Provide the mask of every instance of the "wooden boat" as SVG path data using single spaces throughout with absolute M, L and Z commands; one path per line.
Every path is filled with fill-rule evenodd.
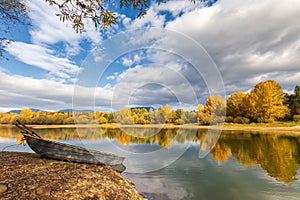
M 110 166 L 114 169 L 119 172 L 123 172 L 126 168 L 122 163 L 124 161 L 125 157 L 118 156 L 113 154 L 101 152 L 98 151 L 72 145 L 57 142 L 44 139 L 40 136 L 34 131 L 26 126 L 18 120 L 13 124 L 22 130 L 21 132 L 26 140 L 31 149 L 36 153 L 44 157 L 60 160 L 67 161 L 82 163 L 101 164 Z

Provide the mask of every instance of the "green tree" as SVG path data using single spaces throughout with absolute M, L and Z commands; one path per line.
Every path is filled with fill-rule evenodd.
M 294 92 L 294 94 L 290 95 L 290 102 L 289 100 L 290 105 L 289 106 L 291 110 L 291 117 L 293 117 L 295 115 L 299 115 L 300 113 L 300 86 L 296 86 Z
M 285 117 L 289 112 L 288 106 L 283 104 L 286 99 L 285 95 L 282 89 L 280 84 L 273 80 L 269 80 L 267 81 L 258 83 L 251 91 L 249 97 L 248 101 L 249 103 L 248 107 L 250 108 L 250 117 L 254 120 L 258 122 L 267 122 L 272 121 L 276 119 L 280 119 Z

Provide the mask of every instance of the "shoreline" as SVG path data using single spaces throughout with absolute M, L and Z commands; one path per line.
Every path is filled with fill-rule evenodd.
M 53 125 L 26 125 L 29 127 L 36 129 L 40 129 L 63 128 L 161 128 L 169 128 L 200 129 L 220 130 L 229 131 L 260 131 L 265 132 L 269 131 L 274 132 L 291 132 L 300 133 L 300 125 L 296 124 L 297 125 L 267 124 L 255 124 L 251 125 L 237 124 L 232 124 L 216 125 L 208 126 L 193 124 L 176 125 L 172 124 L 158 124 L 136 125 L 122 125 L 114 123 L 112 124 L 106 124 L 102 125 L 94 124 L 83 124 Z M 0 124 L 0 128 L 2 127 L 11 128 L 16 126 L 9 124 Z
M 65 200 L 70 199 L 80 199 L 84 200 L 89 199 L 128 199 L 141 200 L 146 198 L 137 191 L 133 183 L 131 183 L 124 178 L 121 174 L 113 170 L 110 166 L 77 163 L 54 160 L 41 157 L 37 154 L 33 153 L 17 152 L 0 151 L 0 199 L 10 200 L 17 199 L 23 200 L 32 199 L 46 199 L 48 200 L 61 199 Z

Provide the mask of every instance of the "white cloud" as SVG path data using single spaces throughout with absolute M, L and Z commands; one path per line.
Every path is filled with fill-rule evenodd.
M 72 27 L 71 24 L 61 22 L 56 15 L 60 11 L 54 6 L 49 6 L 47 2 L 36 0 L 30 0 L 28 3 L 29 15 L 32 24 L 29 31 L 31 38 L 31 43 L 17 42 L 13 42 L 7 47 L 7 51 L 12 55 L 16 57 L 16 59 L 25 63 L 45 70 L 50 76 L 53 79 L 61 81 L 71 81 L 74 79 L 74 75 L 79 72 L 79 68 L 70 57 L 78 55 L 83 50 L 80 45 L 82 41 L 90 41 L 93 47 L 101 42 L 101 33 L 95 30 L 92 23 L 86 23 L 87 32 L 82 34 L 77 34 Z
M 121 58 L 122 64 L 123 65 L 127 67 L 129 67 L 133 65 L 133 64 L 138 65 L 142 58 L 141 55 L 140 55 L 136 53 L 133 55 L 132 55 L 124 57 Z
M 41 46 L 33 44 L 29 44 L 21 42 L 13 42 L 7 47 L 7 51 L 21 61 L 27 64 L 43 69 L 47 71 L 52 75 L 64 79 L 68 79 L 77 74 L 81 69 L 69 60 L 69 59 L 61 57 L 56 57 L 52 49 Z
M 30 31 L 32 42 L 36 44 L 44 43 L 49 44 L 55 44 L 60 42 L 64 42 L 68 43 L 69 47 L 72 47 L 78 50 L 79 46 L 79 41 L 85 38 L 91 40 L 94 44 L 98 44 L 101 40 L 101 33 L 95 30 L 93 23 L 86 21 L 86 26 L 87 32 L 82 34 L 77 34 L 72 27 L 72 25 L 70 22 L 66 23 L 61 22 L 56 15 L 59 11 L 56 6 L 49 6 L 47 2 L 36 0 L 30 0 L 29 5 L 29 9 L 32 11 L 28 13 L 31 19 L 33 27 Z
M 257 82 L 273 79 L 282 84 L 283 88 L 290 91 L 299 83 L 300 61 L 300 25 L 298 21 L 300 17 L 300 1 L 290 0 L 283 2 L 278 0 L 254 1 L 224 0 L 216 2 L 213 6 L 204 8 L 200 5 L 195 6 L 181 1 L 171 1 L 159 7 L 151 7 L 145 19 L 127 20 L 125 24 L 128 30 L 144 27 L 155 26 L 153 21 L 157 21 L 157 27 L 165 27 L 185 35 L 202 45 L 216 63 L 221 74 L 228 94 L 234 91 L 249 91 Z M 194 60 L 201 59 L 202 52 L 196 52 L 190 44 L 185 42 L 184 37 L 178 37 L 178 40 L 169 40 L 165 39 L 163 44 L 153 43 L 153 48 L 159 47 L 167 51 L 167 53 L 155 53 L 147 52 L 147 58 L 156 64 L 166 65 L 172 65 L 172 69 L 183 75 L 194 88 L 197 94 L 201 94 L 201 89 L 197 89 L 197 82 L 200 78 L 194 78 L 196 70 L 189 66 L 182 68 L 182 64 L 175 55 L 190 55 Z M 145 86 L 140 91 L 137 87 L 148 81 L 160 82 L 163 76 L 166 85 L 173 83 L 168 81 L 171 75 L 164 76 L 164 72 L 158 69 L 137 67 L 129 70 L 119 76 L 119 82 L 116 88 L 120 87 L 124 93 L 136 92 L 135 96 L 140 98 L 138 102 L 163 102 L 164 95 L 160 92 L 162 88 L 156 88 L 155 94 Z M 142 36 L 137 35 L 132 41 L 127 40 L 133 44 L 142 43 L 151 37 L 160 38 L 159 32 L 146 32 Z M 133 66 L 133 58 L 126 57 L 122 60 L 124 65 Z M 162 11 L 170 12 L 174 18 L 168 22 L 165 17 Z M 168 92 L 168 100 L 173 102 L 172 94 Z M 136 89 L 136 91 L 130 90 L 129 86 Z M 171 48 L 178 45 L 178 49 Z M 181 91 L 181 87 L 177 87 L 178 91 Z M 125 97 L 124 102 L 129 101 Z M 204 72 L 203 77 L 207 78 Z M 131 96 L 128 94 L 123 97 Z
M 152 105 L 159 104 L 163 105 L 168 103 L 174 105 L 184 104 L 188 104 L 196 106 L 198 101 L 194 90 L 198 90 L 197 85 L 191 85 L 184 75 L 184 71 L 177 71 L 178 67 L 176 66 L 147 65 L 145 66 L 138 66 L 130 68 L 118 76 L 117 83 L 114 88 L 113 99 L 113 105 L 120 107 L 124 107 L 130 105 Z
M 122 65 L 126 66 L 130 66 L 134 63 L 133 62 L 131 59 L 124 57 L 122 59 Z
M 64 108 L 72 108 L 72 100 L 74 93 L 75 85 L 58 82 L 52 80 L 42 79 L 36 79 L 28 77 L 13 75 L 9 75 L 2 71 L 0 71 L 0 108 L 18 108 L 29 107 L 40 108 L 46 110 L 58 110 Z M 78 101 L 81 102 L 80 108 L 87 109 L 92 109 L 96 108 L 100 106 L 109 107 L 111 99 L 112 93 L 112 89 L 107 86 L 102 88 L 95 88 L 79 87 L 80 93 L 75 94 Z M 90 105 L 84 102 L 92 102 L 89 98 L 91 96 L 95 97 L 100 104 L 94 104 Z
M 106 77 L 107 80 L 113 80 L 117 79 L 118 75 L 118 72 L 115 72 L 114 74 Z
M 182 1 L 170 1 L 158 7 L 154 6 L 150 8 L 147 15 L 141 19 L 130 19 L 124 15 L 120 15 L 121 23 L 129 30 L 148 27 L 165 27 L 169 30 L 174 30 L 191 38 L 203 46 L 215 61 L 222 75 L 228 93 L 239 90 L 247 91 L 254 86 L 257 82 L 269 79 L 274 79 L 283 85 L 284 90 L 292 91 L 297 83 L 299 86 L 300 66 L 300 25 L 298 21 L 300 17 L 300 1 L 294 0 L 281 1 L 277 0 L 266 0 L 262 1 L 254 0 L 222 0 L 209 7 L 203 8 L 201 4 L 192 4 Z M 162 44 L 153 43 L 153 47 L 163 47 L 166 52 L 146 52 L 145 55 L 133 54 L 124 57 L 120 60 L 123 65 L 131 68 L 120 74 L 116 74 L 106 77 L 107 80 L 114 80 L 118 83 L 114 86 L 108 85 L 99 92 L 100 97 L 98 102 L 104 102 L 103 105 L 109 105 L 110 96 L 116 98 L 124 103 L 145 104 L 177 102 L 175 92 L 189 97 L 189 86 L 193 87 L 199 99 L 208 93 L 204 90 L 205 84 L 194 68 L 177 57 L 186 54 L 195 59 L 199 59 L 202 55 L 184 41 L 184 37 L 178 37 L 178 40 L 167 40 Z M 20 42 L 14 42 L 7 50 L 18 59 L 23 62 L 45 70 L 56 78 L 74 80 L 74 75 L 80 70 L 78 66 L 68 58 L 63 58 L 59 52 L 54 51 L 51 46 L 62 42 L 63 50 L 67 56 L 76 55 L 82 50 L 81 41 L 87 39 L 94 45 L 101 42 L 101 34 L 94 31 L 91 22 L 88 26 L 89 32 L 78 36 L 70 26 L 60 22 L 55 16 L 57 10 L 38 0 L 32 0 L 29 7 L 33 10 L 30 14 L 33 21 L 33 27 L 30 32 L 32 37 L 32 44 L 27 44 Z M 141 43 L 151 37 L 159 38 L 159 33 L 154 31 L 137 37 L 133 37 L 125 43 Z M 143 66 L 144 59 L 148 59 L 155 64 Z M 167 20 L 166 12 L 171 13 L 172 17 Z M 101 61 L 102 57 L 95 57 L 95 61 Z M 7 93 L 12 97 L 19 93 Z M 109 98 L 101 98 L 103 93 Z M 53 103 L 58 99 L 48 99 Z M 181 47 L 177 49 L 171 49 L 175 46 Z M 33 84 L 38 84 L 38 82 L 29 82 Z
M 29 9 L 32 11 L 28 13 L 32 23 L 33 28 L 30 31 L 31 37 L 32 42 L 37 44 L 41 43 L 54 44 L 63 41 L 67 42 L 71 44 L 72 42 L 77 40 L 79 36 L 75 32 L 72 28 L 70 24 L 68 25 L 64 23 L 60 22 L 58 17 L 56 17 L 56 13 L 59 13 L 58 9 L 54 6 L 49 6 L 47 2 L 36 0 L 31 0 L 29 3 Z
M 159 15 L 158 13 L 158 9 L 157 11 L 156 6 L 152 6 L 154 7 L 150 7 L 150 8 L 147 12 L 147 14 L 143 17 L 132 21 L 126 20 L 124 23 L 124 25 L 128 25 L 125 27 L 129 30 L 133 30 L 142 28 L 147 27 L 158 27 L 163 28 L 165 21 L 165 15 Z
M 246 89 L 254 86 L 252 81 L 247 81 L 253 79 L 262 81 L 268 79 L 274 79 L 282 83 L 287 87 L 295 87 L 283 80 L 277 78 L 283 78 L 271 73 L 274 72 L 282 73 L 292 75 L 296 71 L 300 69 L 300 50 L 299 46 L 300 42 L 300 25 L 297 19 L 300 17 L 300 2 L 295 0 L 281 1 L 277 0 L 255 1 L 224 0 L 217 2 L 214 6 L 205 8 L 198 8 L 179 17 L 174 20 L 167 23 L 166 28 L 180 32 L 194 39 L 198 42 L 203 45 L 219 67 L 226 85 L 235 85 L 237 89 Z M 184 49 L 192 53 L 193 49 Z M 249 82 L 246 88 L 244 82 Z M 269 76 L 262 76 L 267 73 Z

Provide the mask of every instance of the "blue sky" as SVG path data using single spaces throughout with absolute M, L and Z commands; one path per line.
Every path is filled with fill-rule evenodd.
M 188 1 L 170 1 L 158 7 L 154 5 L 150 7 L 147 15 L 141 19 L 135 19 L 132 11 L 127 9 L 121 10 L 116 5 L 112 7 L 119 17 L 118 23 L 105 33 L 96 31 L 92 23 L 87 24 L 87 33 L 77 35 L 70 24 L 62 23 L 54 14 L 58 12 L 55 7 L 49 7 L 45 2 L 38 0 L 29 0 L 28 4 L 30 9 L 31 26 L 20 26 L 10 32 L 6 37 L 15 40 L 7 47 L 5 56 L 10 60 L 0 59 L 0 113 L 17 108 L 30 107 L 51 110 L 70 108 L 103 110 L 108 111 L 124 106 L 157 106 L 169 103 L 175 108 L 195 109 L 198 103 L 204 103 L 208 95 L 220 93 L 224 96 L 236 91 L 249 91 L 258 82 L 273 79 L 280 83 L 285 91 L 292 92 L 295 86 L 300 84 L 300 22 L 300 2 L 296 0 L 281 1 L 277 0 L 243 0 L 221 0 L 207 6 L 200 3 L 193 4 Z

